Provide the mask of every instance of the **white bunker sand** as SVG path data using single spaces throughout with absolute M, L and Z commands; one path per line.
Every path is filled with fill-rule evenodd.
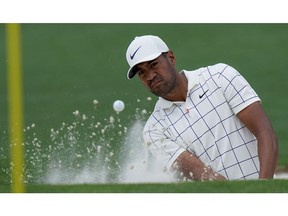
M 85 114 L 78 110 L 73 112 L 75 120 L 71 123 L 63 123 L 57 128 L 50 129 L 50 138 L 48 147 L 42 150 L 42 142 L 38 139 L 36 134 L 31 131 L 31 127 L 25 132 L 29 132 L 29 138 L 24 145 L 29 146 L 29 169 L 26 169 L 26 183 L 62 184 L 104 183 L 130 183 L 153 182 L 172 182 L 176 181 L 171 173 L 167 172 L 167 169 L 155 162 L 143 144 L 142 133 L 145 121 L 150 114 L 144 109 L 136 108 L 135 113 L 129 117 L 132 122 L 128 125 L 122 125 L 121 117 L 124 118 L 123 114 L 116 111 L 112 111 L 110 116 L 103 119 Z M 142 101 L 138 99 L 139 107 L 145 107 L 141 103 L 148 104 L 152 100 L 149 96 L 147 99 Z M 101 104 L 97 100 L 93 100 L 94 109 Z M 97 111 L 93 114 L 97 115 Z
M 49 165 L 47 172 L 41 181 L 44 183 L 53 184 L 70 184 L 93 183 L 108 183 L 112 182 L 117 183 L 166 182 L 170 182 L 174 181 L 172 174 L 166 172 L 164 168 L 158 165 L 149 155 L 146 149 L 141 142 L 140 137 L 143 128 L 143 124 L 139 121 L 136 121 L 128 132 L 127 135 L 127 140 L 121 148 L 120 159 L 114 163 L 118 164 L 119 171 L 113 179 L 110 179 L 113 174 L 113 169 L 108 163 L 110 159 L 114 155 L 113 151 L 109 152 L 98 145 L 97 147 L 97 153 L 101 155 L 100 157 L 87 157 L 87 161 L 80 165 L 81 167 L 73 169 L 65 167 Z
M 276 173 L 274 178 L 277 179 L 288 179 L 288 172 L 278 172 L 280 173 Z
M 135 115 L 130 117 L 133 119 L 130 125 L 122 125 L 121 118 L 122 115 L 117 112 L 113 112 L 108 118 L 100 119 L 94 116 L 89 116 L 77 110 L 73 112 L 75 120 L 70 124 L 64 123 L 57 129 L 52 128 L 50 132 L 50 138 L 48 147 L 41 142 L 33 131 L 37 127 L 33 123 L 24 130 L 27 136 L 25 143 L 26 155 L 30 159 L 26 160 L 25 181 L 27 183 L 62 184 L 105 183 L 139 183 L 162 182 L 174 182 L 178 181 L 168 172 L 166 168 L 155 161 L 143 144 L 142 135 L 145 120 L 149 114 L 145 109 L 136 108 Z M 288 173 L 281 172 L 275 175 L 275 179 L 288 179 Z M 93 105 L 95 109 L 99 104 L 98 100 L 94 100 Z M 6 170 L 0 169 L 8 174 L 12 168 Z M 149 103 L 150 97 L 143 103 Z M 142 102 L 138 98 L 137 102 Z M 2 157 L 4 152 L 1 152 Z

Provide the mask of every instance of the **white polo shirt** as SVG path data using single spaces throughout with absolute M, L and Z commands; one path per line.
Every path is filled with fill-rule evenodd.
M 188 88 L 187 97 L 185 102 L 171 102 L 160 97 L 156 104 L 153 112 L 146 123 L 143 132 L 144 141 L 150 151 L 155 157 L 163 162 L 169 168 L 183 151 L 187 150 L 199 158 L 206 166 L 210 166 L 212 169 L 230 180 L 251 179 L 257 179 L 259 176 L 259 162 L 257 148 L 257 140 L 253 134 L 249 131 L 239 119 L 236 114 L 252 103 L 261 100 L 245 79 L 235 69 L 228 65 L 220 63 L 215 65 L 202 68 L 192 71 L 183 71 L 188 79 Z

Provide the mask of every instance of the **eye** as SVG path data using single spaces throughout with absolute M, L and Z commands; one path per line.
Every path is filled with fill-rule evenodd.
M 154 62 L 152 62 L 150 66 L 151 68 L 155 68 L 157 66 L 158 62 L 156 61 Z
M 137 76 L 141 76 L 145 73 L 144 72 L 143 70 L 138 70 L 137 74 L 139 75 Z

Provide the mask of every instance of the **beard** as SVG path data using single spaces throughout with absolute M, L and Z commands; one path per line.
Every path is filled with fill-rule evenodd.
M 166 77 L 159 76 L 159 75 L 152 80 L 150 87 L 150 92 L 159 97 L 161 97 L 165 98 L 168 94 L 173 92 L 176 87 L 176 75 L 178 72 L 169 64 L 168 72 Z M 156 84 L 154 87 L 153 84 L 156 83 Z
M 148 83 L 144 82 L 147 89 L 153 94 L 159 97 L 165 98 L 165 99 L 169 100 L 169 95 L 171 96 L 177 87 L 178 77 L 177 79 L 178 73 L 178 72 L 174 65 L 170 60 L 170 58 L 168 58 L 167 53 L 162 53 L 163 58 L 164 56 L 164 61 L 166 61 L 166 65 L 164 62 L 164 68 L 160 69 L 163 71 L 160 73 L 156 73 L 157 75 Z

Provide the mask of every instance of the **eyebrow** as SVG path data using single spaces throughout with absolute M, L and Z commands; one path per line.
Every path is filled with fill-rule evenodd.
M 145 62 L 149 65 L 153 62 L 157 60 L 158 58 L 152 60 Z
M 134 66 L 133 70 L 135 73 L 136 74 L 141 68 L 140 69 L 137 65 L 135 66 Z M 151 63 L 158 59 L 159 58 L 157 58 L 146 62 L 148 65 L 153 64 Z
M 145 62 L 147 65 L 153 64 L 151 63 L 154 62 L 156 59 L 157 61 L 157 58 L 152 60 Z

